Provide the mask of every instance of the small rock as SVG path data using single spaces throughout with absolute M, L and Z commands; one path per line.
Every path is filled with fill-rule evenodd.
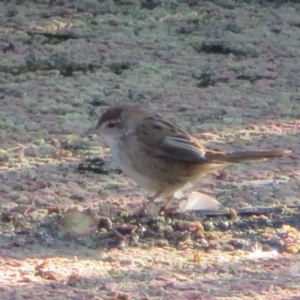
M 2 149 L 0 149 L 0 162 L 4 162 L 9 160 L 9 156 L 8 152 Z
M 233 246 L 229 244 L 225 244 L 223 247 L 223 250 L 226 251 L 234 251 L 235 250 L 234 246 Z
M 210 241 L 209 244 L 209 249 L 219 250 L 221 248 L 219 242 L 217 241 Z
M 169 242 L 168 241 L 164 239 L 161 239 L 157 241 L 156 244 L 157 247 L 162 247 L 160 248 L 168 247 L 169 246 Z

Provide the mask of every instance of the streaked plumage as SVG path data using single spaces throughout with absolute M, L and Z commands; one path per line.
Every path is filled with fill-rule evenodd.
M 287 150 L 274 150 L 235 152 L 226 153 L 221 151 L 210 150 L 201 145 L 198 140 L 181 129 L 176 125 L 166 120 L 156 113 L 148 110 L 139 105 L 121 105 L 110 108 L 102 114 L 99 120 L 95 131 L 103 136 L 111 150 L 112 156 L 124 173 L 135 181 L 142 187 L 155 193 L 152 201 L 159 195 L 169 196 L 167 202 L 170 202 L 175 192 L 180 189 L 185 185 L 196 181 L 204 175 L 211 171 L 222 167 L 228 164 L 241 162 L 247 160 L 258 160 L 276 157 L 280 157 L 291 152 Z

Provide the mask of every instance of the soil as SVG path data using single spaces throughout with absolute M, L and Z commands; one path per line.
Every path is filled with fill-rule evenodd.
M 72 1 L 54 0 L 0 1 L 0 221 L 0 299 L 165 299 L 300 299 L 299 276 L 300 211 L 299 206 L 300 184 L 300 97 L 299 93 L 300 55 L 300 4 L 296 1 L 282 1 L 104 0 Z M 110 106 L 118 103 L 139 103 L 156 110 L 198 138 L 209 148 L 225 150 L 288 149 L 293 153 L 280 159 L 235 165 L 208 176 L 185 192 L 198 191 L 214 196 L 222 205 L 222 209 L 211 211 L 181 212 L 159 215 L 160 198 L 145 217 L 135 215 L 147 194 L 113 165 L 109 151 L 97 140 L 89 138 L 84 132 L 94 127 L 101 112 Z M 180 203 L 179 197 L 173 206 Z

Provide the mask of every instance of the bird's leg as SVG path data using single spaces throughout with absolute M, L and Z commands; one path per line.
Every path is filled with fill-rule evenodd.
M 168 209 L 167 209 L 171 201 L 173 200 L 174 196 L 175 195 L 171 195 L 167 197 L 165 202 L 163 206 L 161 207 L 159 212 L 161 213 L 162 212 L 168 212 Z M 171 212 L 175 210 L 173 209 L 170 210 Z
M 161 194 L 160 190 L 159 192 L 156 192 L 153 196 L 149 197 L 148 196 L 148 201 L 145 202 L 142 207 L 139 211 L 138 214 L 140 215 L 144 215 L 146 214 L 146 210 L 150 204 L 154 202 L 156 198 L 160 196 Z
M 168 196 L 163 206 L 163 208 L 165 211 L 168 207 L 171 201 L 172 201 L 174 197 L 175 196 L 172 195 Z

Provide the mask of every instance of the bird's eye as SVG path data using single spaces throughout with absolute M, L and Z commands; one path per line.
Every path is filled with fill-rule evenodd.
M 108 125 L 109 128 L 114 128 L 116 124 L 113 122 L 109 122 Z

